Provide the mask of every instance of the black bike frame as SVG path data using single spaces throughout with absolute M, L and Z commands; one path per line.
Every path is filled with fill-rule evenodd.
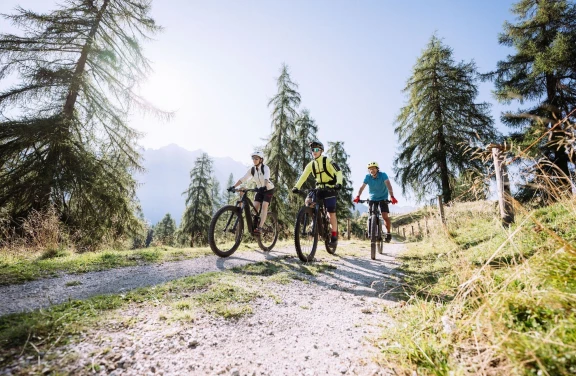
M 378 221 L 378 225 L 381 227 L 383 223 L 382 212 L 381 214 L 379 202 L 383 201 L 389 204 L 392 202 L 389 200 L 381 200 L 373 201 L 368 199 L 366 200 L 361 200 L 358 202 L 364 203 L 368 203 L 369 207 L 369 219 L 374 215 L 375 215 Z M 370 233 L 370 228 L 371 226 L 369 224 L 368 229 L 368 233 Z
M 308 190 L 308 192 L 316 191 L 315 197 L 316 201 L 314 207 L 314 212 L 316 220 L 313 224 L 312 230 L 314 234 L 316 231 L 316 226 L 318 226 L 318 234 L 323 238 L 325 238 L 324 230 L 327 225 L 325 222 L 328 219 L 326 218 L 327 214 L 326 209 L 324 205 L 323 199 L 318 200 L 318 191 L 323 190 L 328 190 L 325 188 L 317 188 Z M 304 222 L 306 225 L 307 217 Z M 303 230 L 305 227 L 303 225 Z
M 254 230 L 254 225 L 250 211 L 251 207 L 255 211 L 260 218 L 263 205 L 262 203 L 258 211 L 255 206 L 251 200 L 247 196 L 247 192 L 257 192 L 257 189 L 243 189 L 244 194 L 242 196 L 236 203 L 241 205 L 240 206 L 241 213 L 244 213 L 248 225 L 248 229 L 250 233 Z M 241 214 L 238 220 L 243 219 Z

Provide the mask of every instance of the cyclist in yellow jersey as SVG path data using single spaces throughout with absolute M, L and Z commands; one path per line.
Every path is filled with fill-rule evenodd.
M 314 197 L 314 192 L 310 192 L 305 202 L 307 206 L 318 199 L 324 199 L 324 204 L 329 214 L 332 229 L 332 233 L 330 245 L 333 246 L 337 244 L 338 238 L 336 206 L 336 200 L 337 192 L 342 186 L 343 177 L 342 172 L 336 163 L 335 163 L 328 157 L 322 155 L 324 148 L 323 144 L 318 141 L 314 141 L 309 144 L 314 160 L 309 163 L 304 169 L 301 175 L 292 191 L 295 192 L 302 186 L 310 174 L 314 174 L 317 188 L 325 188 L 329 190 L 318 193 L 320 197 Z

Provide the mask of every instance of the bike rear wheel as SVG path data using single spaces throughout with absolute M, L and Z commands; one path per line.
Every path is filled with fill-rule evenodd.
M 277 240 L 278 236 L 278 222 L 277 217 L 275 213 L 268 213 L 266 219 L 265 223 L 261 229 L 260 234 L 256 237 L 260 248 L 265 252 L 271 251 L 275 244 Z
M 318 230 L 317 228 L 315 212 L 314 208 L 304 206 L 300 210 L 297 216 L 295 224 L 294 235 L 295 248 L 299 259 L 303 262 L 308 262 L 313 261 L 317 246 L 318 240 Z
M 376 259 L 376 252 L 379 233 L 378 229 L 379 225 L 378 220 L 375 216 L 372 216 L 370 221 L 371 225 L 370 231 L 371 239 L 371 259 L 374 260 Z
M 227 257 L 233 254 L 239 246 L 242 238 L 243 230 L 243 219 L 240 212 L 240 208 L 231 205 L 220 208 L 213 217 L 210 224 L 208 238 L 211 250 L 217 255 L 221 257 Z
M 330 224 L 329 219 L 326 219 L 326 224 L 325 226 L 326 228 L 324 236 L 325 247 L 327 252 L 330 254 L 336 254 L 337 244 L 332 245 L 330 244 L 331 240 L 331 238 L 332 228 Z

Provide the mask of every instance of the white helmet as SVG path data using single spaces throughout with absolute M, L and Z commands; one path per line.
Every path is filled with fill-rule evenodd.
M 251 155 L 251 157 L 257 156 L 263 160 L 264 158 L 264 154 L 260 151 L 254 151 Z

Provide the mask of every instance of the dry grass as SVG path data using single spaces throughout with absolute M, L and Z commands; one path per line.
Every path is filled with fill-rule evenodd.
M 576 276 L 576 201 L 572 198 L 535 211 L 528 211 L 517 205 L 516 223 L 509 229 L 502 228 L 493 202 L 485 202 L 458 204 L 446 209 L 446 229 L 437 219 L 432 225 L 436 230 L 435 235 L 413 245 L 403 257 L 402 270 L 405 274 L 404 297 L 408 304 L 400 308 L 391 308 L 390 313 L 399 323 L 382 334 L 380 345 L 383 365 L 394 367 L 401 374 L 410 374 L 414 369 L 420 374 L 468 374 L 493 375 L 512 374 L 567 375 L 576 373 Z

